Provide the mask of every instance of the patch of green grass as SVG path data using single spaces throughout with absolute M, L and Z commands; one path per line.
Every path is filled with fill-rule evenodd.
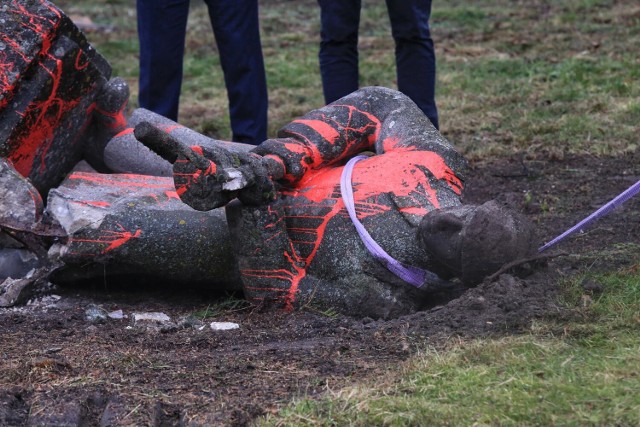
M 268 82 L 278 87 L 285 87 L 296 90 L 303 90 L 309 87 L 311 82 L 318 82 L 320 78 L 316 55 L 310 55 L 308 51 L 297 51 L 294 49 L 291 51 L 285 51 L 278 53 L 277 59 L 281 62 L 275 67 L 270 67 L 267 76 Z M 270 62 L 274 62 L 272 57 Z
M 640 421 L 640 344 L 637 333 L 640 323 L 640 281 L 633 270 L 595 277 L 605 291 L 599 295 L 585 293 L 578 280 L 566 283 L 567 303 L 574 307 L 579 317 L 575 322 L 557 324 L 550 322 L 534 324 L 529 335 L 458 343 L 444 351 L 428 347 L 399 371 L 377 381 L 329 393 L 327 398 L 317 401 L 303 400 L 281 412 L 277 418 L 268 416 L 263 425 L 293 426 L 310 425 L 394 426 L 521 425 L 533 426 L 566 425 L 638 425 Z
M 562 13 L 559 15 L 559 19 L 564 23 L 575 23 L 584 20 L 585 15 L 592 14 L 596 10 L 600 9 L 602 10 L 609 9 L 613 6 L 615 2 L 611 0 L 582 0 L 580 1 L 568 2 Z
M 488 155 L 504 155 L 515 150 L 524 150 L 535 157 L 560 145 L 565 152 L 603 154 L 618 154 L 633 150 L 638 146 L 634 135 L 638 130 L 638 121 L 634 119 L 634 100 L 640 98 L 640 89 L 629 82 L 636 80 L 636 71 L 629 71 L 634 66 L 631 62 L 611 59 L 596 61 L 588 59 L 570 58 L 559 63 L 553 63 L 516 58 L 500 59 L 490 58 L 461 63 L 446 64 L 441 68 L 447 75 L 447 81 L 440 93 L 445 102 L 456 93 L 455 104 L 445 104 L 461 120 L 476 120 L 474 130 L 487 132 L 487 138 L 479 146 L 471 140 L 462 139 L 455 141 L 469 157 L 476 158 Z M 491 144 L 492 135 L 503 128 L 516 133 L 508 145 Z
M 632 101 L 627 104 L 622 106 L 618 115 L 619 121 L 622 122 L 636 123 L 640 123 L 640 102 L 636 101 Z
M 444 4 L 440 7 L 435 7 L 432 13 L 432 27 L 436 30 L 440 27 L 453 27 L 477 30 L 483 28 L 490 23 L 488 20 L 487 11 L 484 10 L 481 5 L 476 5 L 468 3 L 454 7 L 449 4 Z
M 593 314 L 597 316 L 600 320 L 605 320 L 613 325 L 623 324 L 627 326 L 633 326 L 635 331 L 640 324 L 640 281 L 637 276 L 632 270 L 629 274 L 606 276 L 601 279 L 606 291 L 596 298 L 596 302 L 592 308 Z M 638 245 L 631 249 L 638 250 Z
M 627 61 L 609 60 L 596 60 L 588 58 L 570 58 L 553 67 L 549 74 L 550 81 L 555 81 L 554 90 L 550 94 L 553 98 L 563 101 L 574 101 L 583 96 L 589 96 L 607 94 L 614 96 L 628 96 L 638 89 L 632 87 L 631 82 L 636 79 L 637 72 L 629 71 L 633 64 Z M 564 95 L 567 91 L 571 96 Z

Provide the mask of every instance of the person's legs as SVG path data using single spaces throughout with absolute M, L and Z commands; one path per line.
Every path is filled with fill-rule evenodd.
M 358 86 L 358 31 L 360 16 L 361 0 L 318 0 L 321 11 L 321 40 L 319 54 L 319 62 L 325 101 L 328 104 L 357 90 Z
M 137 0 L 137 20 L 140 51 L 139 106 L 160 114 L 172 120 L 177 120 L 179 99 L 182 79 L 183 61 L 186 29 L 189 7 L 189 0 Z
M 257 0 L 206 0 L 220 56 L 229 102 L 230 121 L 233 134 L 233 141 L 247 143 L 256 145 L 267 139 L 267 123 L 268 97 L 265 70 L 260 37 Z
M 431 10 L 431 0 L 386 0 L 392 28 L 392 32 L 396 45 L 396 57 L 398 90 L 406 94 L 416 103 L 432 122 L 439 129 L 438 113 L 435 100 L 436 63 L 434 47 L 429 28 L 429 21 Z

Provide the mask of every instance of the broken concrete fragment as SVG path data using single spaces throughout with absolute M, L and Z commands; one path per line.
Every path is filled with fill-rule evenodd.
M 92 323 L 104 323 L 106 320 L 108 315 L 106 310 L 99 306 L 94 304 L 90 304 L 85 311 L 85 319 Z
M 108 313 L 107 315 L 110 319 L 121 320 L 127 317 L 121 309 L 119 309 Z
M 6 279 L 0 283 L 0 307 L 10 307 L 27 301 L 32 296 L 36 284 L 47 277 L 50 272 L 49 268 L 41 268 L 39 269 L 30 271 L 26 276 L 15 279 L 11 278 Z
M 239 324 L 232 322 L 211 322 L 209 327 L 213 330 L 217 331 L 228 330 L 239 329 Z
M 133 313 L 132 317 L 135 323 L 140 322 L 148 321 L 149 322 L 166 323 L 171 321 L 170 317 L 164 313 L 158 312 L 147 312 L 143 313 Z
M 32 224 L 39 221 L 42 216 L 43 208 L 43 201 L 35 187 L 26 179 L 21 175 L 4 159 L 0 158 L 0 224 L 9 221 L 13 223 L 26 224 Z

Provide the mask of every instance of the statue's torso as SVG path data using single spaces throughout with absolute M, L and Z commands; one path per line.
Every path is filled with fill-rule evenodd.
M 285 306 L 297 306 L 303 301 L 314 301 L 322 306 L 360 304 L 364 298 L 376 301 L 383 311 L 396 310 L 398 304 L 413 304 L 415 289 L 391 273 L 369 253 L 349 216 L 340 192 L 340 179 L 344 166 L 323 169 L 306 177 L 294 188 L 282 189 L 280 198 L 268 206 L 231 208 L 227 211 L 244 287 L 249 297 L 281 300 Z M 387 153 L 362 160 L 354 166 L 352 180 L 353 195 L 357 217 L 374 240 L 392 257 L 403 263 L 429 269 L 429 262 L 417 239 L 417 227 L 423 215 L 435 208 L 460 204 L 460 183 L 436 153 L 421 151 Z

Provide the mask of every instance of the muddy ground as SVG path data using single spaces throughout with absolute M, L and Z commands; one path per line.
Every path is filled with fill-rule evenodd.
M 51 288 L 25 306 L 0 310 L 0 425 L 246 425 L 260 416 L 278 409 L 297 396 L 313 396 L 379 375 L 411 356 L 423 345 L 444 346 L 452 339 L 523 333 L 535 318 L 571 319 L 572 310 L 559 304 L 559 282 L 585 273 L 638 267 L 637 245 L 640 240 L 640 195 L 589 228 L 549 251 L 562 256 L 553 257 L 525 278 L 507 274 L 427 311 L 394 320 L 354 319 L 308 311 L 287 314 L 262 311 L 241 304 L 201 324 L 182 320 L 217 304 L 223 296 L 198 292 L 120 289 L 115 283 L 94 283 L 83 288 Z M 620 158 L 570 157 L 559 160 L 524 161 L 517 157 L 472 165 L 464 200 L 478 203 L 494 197 L 522 211 L 536 223 L 541 244 L 565 230 L 640 179 L 640 152 Z M 161 325 L 132 319 L 134 312 L 161 312 L 170 316 L 172 322 Z M 122 309 L 126 319 L 88 320 L 86 311 L 96 307 L 110 313 Z M 236 322 L 240 329 L 213 332 L 209 327 L 211 321 Z

